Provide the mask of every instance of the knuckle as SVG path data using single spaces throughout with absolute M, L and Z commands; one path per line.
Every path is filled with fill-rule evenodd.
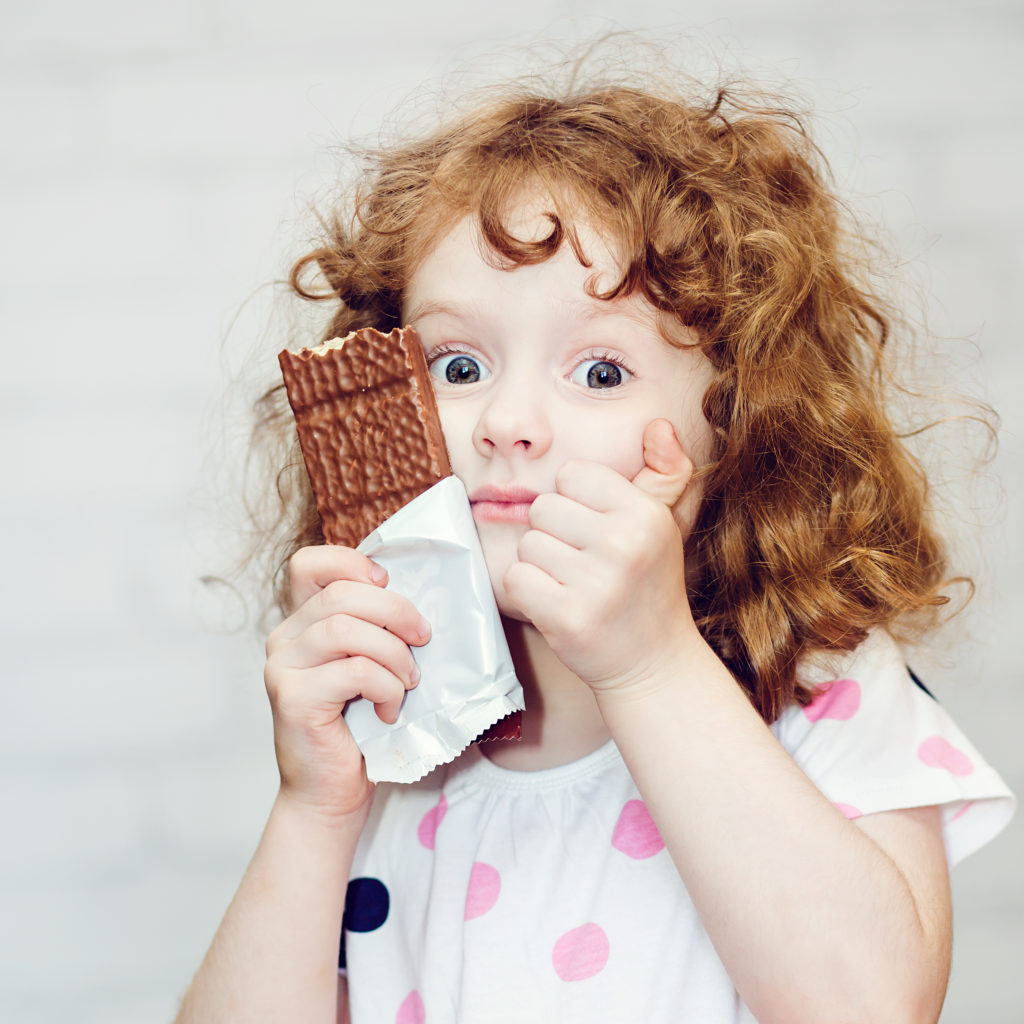
M 351 641 L 352 635 L 351 623 L 347 615 L 340 614 L 331 614 L 322 621 L 322 627 L 326 640 L 334 647 L 344 650 Z
M 293 577 L 303 577 L 312 572 L 318 557 L 319 548 L 309 546 L 298 549 L 289 560 L 289 574 Z
M 288 559 L 286 574 L 287 586 L 293 609 L 299 602 L 299 596 L 307 586 L 314 573 L 314 567 L 316 558 L 315 549 L 306 547 L 298 550 Z
M 636 548 L 630 531 L 609 531 L 603 539 L 606 554 L 616 562 L 629 562 Z M 644 528 L 640 525 L 639 533 L 644 534 Z
M 325 608 L 330 609 L 335 609 L 343 606 L 346 595 L 349 589 L 347 580 L 334 580 L 327 584 L 319 593 L 319 599 Z
M 269 698 L 274 702 L 279 694 L 280 690 L 279 680 L 275 666 L 269 658 L 265 664 L 264 676 L 265 686 Z
M 638 504 L 637 515 L 641 530 L 657 532 L 663 528 L 667 517 L 670 513 L 666 505 L 654 498 L 648 498 Z
M 290 690 L 290 677 L 288 671 L 281 666 L 273 659 L 268 659 L 265 669 L 264 676 L 266 691 L 273 707 L 278 708 L 286 703 L 285 697 Z
M 374 679 L 376 665 L 372 660 L 364 656 L 355 656 L 345 660 L 345 670 L 355 691 L 361 693 Z
M 581 605 L 574 605 L 567 608 L 563 615 L 563 631 L 579 640 L 585 639 L 592 618 L 588 610 Z
M 282 626 L 280 625 L 269 633 L 266 639 L 264 647 L 266 660 L 267 658 L 268 664 L 270 660 L 280 648 L 282 641 Z

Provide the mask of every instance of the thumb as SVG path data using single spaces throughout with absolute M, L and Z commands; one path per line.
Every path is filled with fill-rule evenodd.
M 692 476 L 693 465 L 680 444 L 672 424 L 666 419 L 656 419 L 646 426 L 643 436 L 644 466 L 633 479 L 633 484 L 671 508 L 681 498 Z

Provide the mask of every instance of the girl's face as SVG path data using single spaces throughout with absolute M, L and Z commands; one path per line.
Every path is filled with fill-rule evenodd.
M 656 310 L 637 295 L 608 302 L 587 295 L 586 283 L 596 276 L 596 292 L 616 283 L 620 268 L 600 237 L 584 223 L 576 226 L 591 267 L 583 267 L 567 245 L 546 262 L 503 270 L 496 267 L 472 218 L 465 218 L 429 252 L 413 274 L 405 294 L 402 318 L 420 332 L 431 373 L 453 470 L 467 488 L 499 608 L 506 615 L 523 618 L 506 596 L 501 579 L 517 557 L 518 540 L 527 530 L 528 507 L 537 494 L 554 490 L 555 472 L 569 459 L 586 459 L 605 464 L 631 480 L 643 466 L 642 439 L 645 426 L 656 418 L 668 418 L 688 456 L 699 466 L 711 456 L 711 431 L 701 412 L 701 400 L 714 372 L 700 349 L 671 347 L 659 334 Z M 551 229 L 538 204 L 524 207 L 509 227 L 518 238 L 543 238 Z M 674 511 L 685 540 L 700 496 L 693 485 Z M 681 341 L 692 342 L 695 338 L 679 328 Z

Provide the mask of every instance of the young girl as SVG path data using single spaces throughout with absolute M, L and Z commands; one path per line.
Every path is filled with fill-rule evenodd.
M 866 284 L 813 147 L 793 114 L 724 90 L 708 101 L 611 86 L 555 98 L 510 91 L 427 138 L 380 153 L 361 185 L 351 223 L 335 215 L 322 245 L 296 265 L 291 283 L 303 297 L 337 304 L 326 335 L 413 323 L 425 345 L 454 471 L 465 483 L 526 701 L 522 742 L 474 747 L 412 786 L 370 785 L 340 709 L 361 695 L 389 722 L 418 677 L 411 649 L 430 642 L 430 625 L 360 552 L 323 545 L 307 485 L 288 491 L 299 464 L 280 388 L 271 395 L 270 427 L 293 444 L 283 492 L 293 514 L 279 599 L 286 616 L 268 638 L 266 672 L 282 784 L 258 850 L 185 1001 L 179 1021 L 534 1022 L 931 1021 L 940 1013 L 951 954 L 948 865 L 993 837 L 1012 813 L 1009 791 L 906 668 L 890 631 L 926 627 L 944 600 L 944 550 L 926 515 L 927 486 L 883 408 L 883 357 L 891 316 Z

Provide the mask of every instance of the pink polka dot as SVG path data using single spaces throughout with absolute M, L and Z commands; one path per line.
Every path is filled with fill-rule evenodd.
M 424 847 L 431 850 L 435 849 L 436 831 L 447 811 L 447 802 L 445 797 L 442 793 L 438 804 L 425 814 L 418 825 L 417 833 L 419 841 Z
M 555 944 L 552 956 L 554 968 L 559 977 L 565 982 L 585 980 L 598 974 L 604 969 L 609 958 L 610 946 L 607 935 L 597 924 L 587 923 L 562 935 Z
M 634 859 L 643 859 L 653 856 L 662 850 L 665 844 L 643 801 L 634 798 L 625 804 L 616 824 L 612 838 L 612 846 Z
M 853 717 L 859 709 L 861 697 L 861 688 L 858 682 L 852 679 L 839 679 L 819 686 L 816 697 L 802 709 L 809 721 L 815 722 L 823 718 L 839 720 L 847 720 Z
M 862 816 L 862 812 L 857 808 L 848 804 L 838 802 L 833 805 L 848 819 L 854 819 Z
M 487 913 L 496 904 L 501 888 L 501 880 L 499 872 L 492 866 L 483 862 L 475 862 L 472 867 L 467 890 L 464 919 L 468 921 Z
M 961 776 L 970 775 L 974 770 L 974 765 L 968 756 L 939 735 L 934 735 L 924 740 L 918 748 L 917 753 L 920 760 L 926 765 L 943 769 L 954 775 Z
M 426 1019 L 425 1008 L 421 997 L 418 991 L 413 989 L 401 1004 L 396 1015 L 395 1024 L 425 1024 Z

